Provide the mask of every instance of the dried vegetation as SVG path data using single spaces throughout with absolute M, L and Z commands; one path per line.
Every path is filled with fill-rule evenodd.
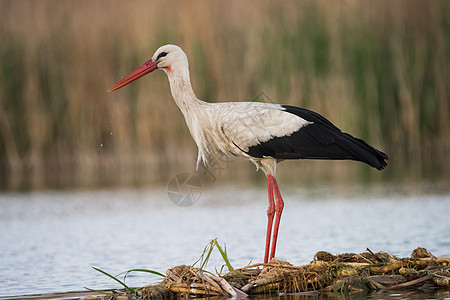
M 362 253 L 345 253 L 337 255 L 322 251 L 318 252 L 311 263 L 303 266 L 294 266 L 287 261 L 273 260 L 267 264 L 256 264 L 237 269 L 222 275 L 213 275 L 195 267 L 182 265 L 167 270 L 165 279 L 161 283 L 149 285 L 139 289 L 133 296 L 122 293 L 107 297 L 114 298 L 119 296 L 134 297 L 145 299 L 163 299 L 177 297 L 203 297 L 220 296 L 241 298 L 250 295 L 266 294 L 285 295 L 317 295 L 321 293 L 341 293 L 345 294 L 361 292 L 368 293 L 376 291 L 395 291 L 426 290 L 430 291 L 439 289 L 450 290 L 450 258 L 435 258 L 426 248 L 416 248 L 408 258 L 398 258 L 385 252 L 374 253 L 368 249 Z

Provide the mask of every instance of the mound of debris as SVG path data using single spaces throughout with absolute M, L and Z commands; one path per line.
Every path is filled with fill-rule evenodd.
M 238 298 L 256 294 L 301 295 L 315 295 L 320 293 L 337 292 L 341 293 L 368 292 L 379 290 L 391 291 L 395 290 L 428 289 L 435 290 L 439 289 L 450 290 L 450 258 L 437 258 L 424 248 L 416 248 L 408 258 L 399 258 L 385 252 L 374 253 L 368 249 L 361 254 L 347 253 L 336 255 L 322 251 L 318 252 L 311 263 L 303 266 L 294 266 L 287 261 L 273 260 L 266 264 L 253 264 L 233 271 L 221 276 L 216 276 L 191 266 L 182 265 L 169 269 L 164 280 L 157 284 L 146 286 L 138 290 L 136 296 L 142 299 L 161 299 L 175 296 L 190 297 L 225 296 Z

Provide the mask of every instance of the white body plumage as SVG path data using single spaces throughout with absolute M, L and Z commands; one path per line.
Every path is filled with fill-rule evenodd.
M 237 156 L 242 156 L 250 160 L 267 174 L 275 175 L 275 171 L 277 159 L 270 157 L 255 158 L 247 154 L 249 147 L 255 146 L 274 137 L 287 136 L 312 123 L 300 117 L 286 112 L 284 108 L 278 104 L 255 102 L 232 102 L 210 103 L 199 100 L 194 94 L 190 81 L 187 57 L 178 46 L 166 45 L 157 50 L 152 60 L 156 61 L 158 53 L 170 51 L 173 56 L 178 55 L 176 59 L 171 60 L 170 66 L 165 66 L 164 62 L 159 63 L 158 67 L 163 69 L 168 76 L 173 97 L 183 114 L 191 134 L 198 148 L 197 169 L 201 160 L 206 165 L 217 155 L 224 155 L 228 157 Z

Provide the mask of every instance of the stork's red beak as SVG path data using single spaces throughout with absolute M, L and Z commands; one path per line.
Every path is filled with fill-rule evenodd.
M 112 92 L 126 85 L 153 71 L 157 69 L 157 62 L 152 61 L 152 59 L 148 61 L 121 80 L 109 89 L 108 88 L 107 92 Z

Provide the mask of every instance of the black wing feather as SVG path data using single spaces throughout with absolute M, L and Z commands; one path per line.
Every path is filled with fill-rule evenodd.
M 288 136 L 276 137 L 249 148 L 247 153 L 254 157 L 261 158 L 267 156 L 279 159 L 320 159 L 343 160 L 354 160 L 363 162 L 377 169 L 381 170 L 387 165 L 386 161 L 388 158 L 386 154 L 372 147 L 362 140 L 343 132 L 329 121 L 318 113 L 302 108 L 282 105 L 286 112 L 294 114 L 312 123 L 299 129 Z

